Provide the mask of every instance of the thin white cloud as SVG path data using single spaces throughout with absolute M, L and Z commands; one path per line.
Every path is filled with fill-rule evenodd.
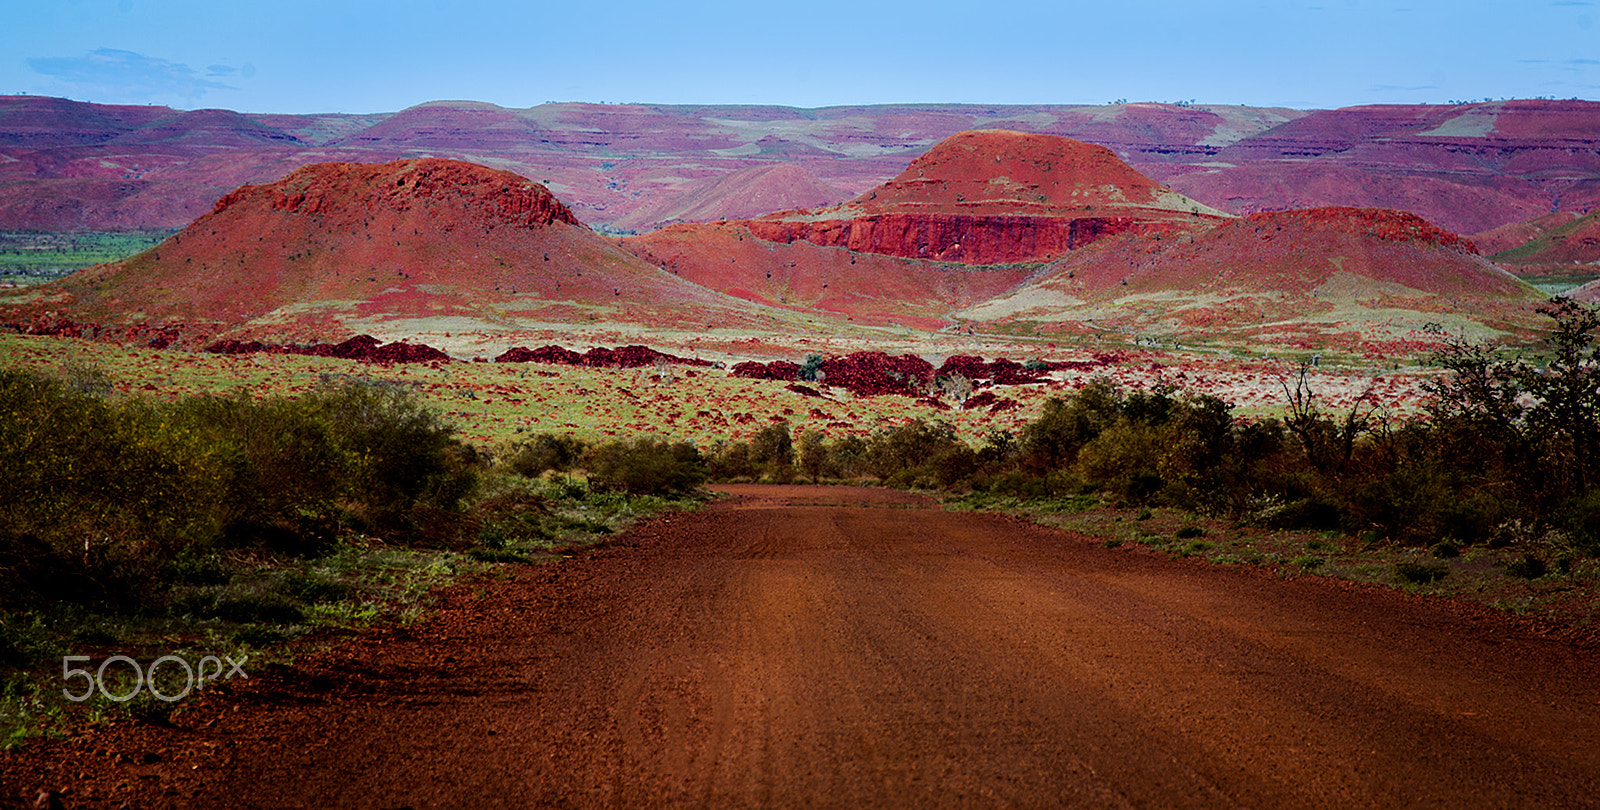
M 102 48 L 81 57 L 44 57 L 27 59 L 27 64 L 35 73 L 52 78 L 76 97 L 110 101 L 172 97 L 192 102 L 212 90 L 234 90 L 238 88 L 203 77 L 190 66 L 125 50 Z M 214 65 L 209 76 L 222 76 Z

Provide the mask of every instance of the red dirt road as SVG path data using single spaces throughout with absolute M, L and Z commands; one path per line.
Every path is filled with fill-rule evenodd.
M 904 493 L 824 487 L 729 487 L 738 497 L 642 526 L 613 547 L 553 566 L 523 567 L 509 580 L 453 588 L 435 617 L 409 628 L 369 635 L 289 670 L 254 673 L 250 685 L 214 695 L 175 717 L 176 729 L 125 725 L 0 759 L 0 796 L 31 799 L 40 787 L 70 787 L 66 806 L 130 801 L 139 806 L 405 807 L 490 806 L 659 807 L 663 806 L 1562 807 L 1600 805 L 1600 665 L 1592 651 L 1522 635 L 1495 617 L 1459 613 L 1404 595 L 1177 561 L 991 515 L 947 512 Z

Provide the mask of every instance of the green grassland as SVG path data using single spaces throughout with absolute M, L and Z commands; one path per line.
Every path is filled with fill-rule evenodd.
M 27 284 L 47 282 L 92 265 L 123 259 L 149 249 L 172 235 L 170 230 L 64 233 L 28 231 L 0 231 L 0 283 Z
M 104 373 L 109 393 L 169 400 L 201 394 L 227 395 L 242 390 L 258 397 L 298 395 L 340 380 L 380 380 L 409 386 L 468 442 L 488 449 L 527 434 L 556 433 L 593 441 L 640 435 L 655 435 L 704 445 L 735 438 L 748 438 L 776 417 L 792 422 L 797 433 L 812 428 L 829 435 L 864 434 L 879 426 L 917 418 L 946 420 L 965 438 L 976 442 L 992 425 L 1015 430 L 1033 416 L 1050 392 L 1038 386 L 1010 386 L 1003 394 L 1019 401 L 1019 408 L 992 416 L 984 411 L 942 410 L 903 396 L 856 397 L 835 388 L 827 400 L 790 391 L 783 382 L 734 378 L 721 369 L 673 367 L 665 380 L 653 368 L 618 369 L 530 364 L 469 363 L 376 365 L 340 359 L 281 354 L 223 355 L 119 346 L 85 340 L 0 334 L 0 367 L 36 369 L 50 374 Z

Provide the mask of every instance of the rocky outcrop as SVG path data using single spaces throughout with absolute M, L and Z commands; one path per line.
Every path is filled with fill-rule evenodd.
M 988 130 L 958 133 L 915 160 L 899 176 L 849 202 L 829 208 L 775 213 L 745 223 L 755 237 L 784 244 L 798 241 L 868 253 L 978 265 L 1048 261 L 1103 238 L 1128 232 L 1156 234 L 1206 227 L 1221 219 L 1221 214 L 1174 193 L 1124 163 L 1110 149 L 1058 136 Z
M 308 215 L 336 212 L 346 215 L 353 211 L 382 210 L 399 212 L 443 202 L 454 213 L 468 214 L 480 223 L 526 227 L 545 226 L 557 221 L 580 226 L 576 216 L 543 186 L 509 173 L 458 161 L 423 159 L 385 164 L 331 163 L 303 167 L 275 184 L 242 186 L 217 201 L 212 213 L 220 213 L 236 205 L 258 205 L 273 210 Z
M 745 223 L 754 236 L 770 242 L 791 243 L 803 240 L 823 247 L 842 247 L 859 252 L 978 265 L 1047 261 L 1107 236 L 1129 232 L 1151 234 L 1185 230 L 1184 223 L 1145 220 L 1130 216 L 1060 218 L 1044 216 L 887 213 L 847 219 L 803 220 L 753 220 Z
M 263 353 L 303 355 L 353 360 L 384 365 L 398 363 L 451 363 L 449 355 L 432 346 L 402 341 L 383 343 L 370 335 L 362 334 L 338 343 L 320 343 L 308 345 L 291 345 L 229 339 L 216 341 L 203 348 L 208 353 L 232 355 Z
M 1453 250 L 1476 256 L 1479 252 L 1472 240 L 1444 230 L 1409 212 L 1395 210 L 1331 206 L 1317 208 L 1257 213 L 1229 224 L 1231 228 L 1261 230 L 1269 227 L 1276 231 L 1297 230 L 1306 234 L 1335 233 L 1391 242 L 1404 242 Z
M 638 345 L 623 346 L 615 348 L 597 347 L 581 353 L 555 345 L 549 345 L 531 350 L 524 347 L 515 347 L 494 358 L 495 363 L 534 363 L 602 368 L 638 368 L 661 363 L 705 367 L 713 365 L 710 361 L 694 358 L 685 358 Z

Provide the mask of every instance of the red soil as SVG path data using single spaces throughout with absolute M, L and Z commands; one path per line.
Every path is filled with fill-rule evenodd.
M 904 492 L 833 487 L 725 486 L 725 496 L 692 513 L 662 516 L 557 564 L 511 565 L 446 590 L 423 618 L 358 634 L 288 665 L 248 663 L 249 678 L 219 682 L 172 713 L 171 724 L 108 722 L 0 757 L 0 806 L 28 806 L 40 792 L 69 806 L 208 807 L 1105 807 L 1217 808 L 1592 807 L 1600 765 L 1600 667 L 1592 648 L 1535 636 L 1504 615 L 1468 609 L 1450 601 L 1254 566 L 1220 566 L 1022 522 L 1005 515 L 948 510 Z

